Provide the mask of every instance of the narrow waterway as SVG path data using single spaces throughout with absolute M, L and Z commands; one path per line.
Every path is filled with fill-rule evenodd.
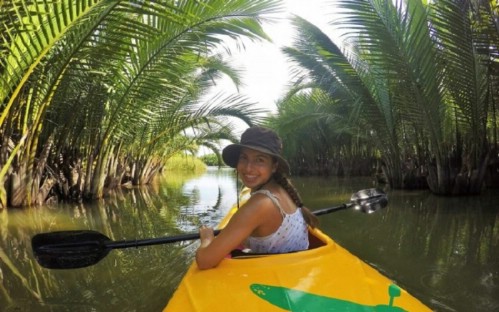
M 0 311 L 160 311 L 166 304 L 190 263 L 197 245 L 196 241 L 114 250 L 95 264 L 85 268 L 52 270 L 43 268 L 36 262 L 31 247 L 31 238 L 38 233 L 66 230 L 95 230 L 114 240 L 161 237 L 196 231 L 201 224 L 216 225 L 236 201 L 237 188 L 232 170 L 211 168 L 200 177 L 167 175 L 148 188 L 125 189 L 91 205 L 75 204 L 0 212 Z M 389 191 L 389 206 L 371 215 L 351 210 L 340 211 L 320 217 L 322 230 L 353 253 L 376 268 L 436 311 L 499 311 L 499 191 L 495 190 L 476 197 L 436 197 L 424 191 L 411 192 Z M 312 210 L 339 205 L 348 201 L 353 192 L 374 186 L 370 178 L 351 178 L 347 179 L 307 177 L 293 179 L 304 200 Z

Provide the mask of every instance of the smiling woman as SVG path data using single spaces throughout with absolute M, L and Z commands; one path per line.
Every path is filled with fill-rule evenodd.
M 201 243 L 196 255 L 196 261 L 199 269 L 209 269 L 215 267 L 233 250 L 244 247 L 254 253 L 283 253 L 304 250 L 309 247 L 307 226 L 315 227 L 318 219 L 304 206 L 298 193 L 287 177 L 290 171 L 288 163 L 282 156 L 282 143 L 280 138 L 273 130 L 260 127 L 251 127 L 243 133 L 239 144 L 232 144 L 225 147 L 222 154 L 225 163 L 231 167 L 236 168 L 238 174 L 246 188 L 250 190 L 251 196 L 234 214 L 222 232 L 215 238 L 213 228 L 201 227 L 200 232 Z

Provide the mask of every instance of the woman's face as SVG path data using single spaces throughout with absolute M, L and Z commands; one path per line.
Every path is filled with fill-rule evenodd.
M 240 154 L 237 166 L 237 170 L 244 185 L 250 189 L 254 189 L 269 181 L 270 178 L 277 168 L 277 162 L 275 162 L 272 156 L 258 151 L 247 148 L 242 148 Z

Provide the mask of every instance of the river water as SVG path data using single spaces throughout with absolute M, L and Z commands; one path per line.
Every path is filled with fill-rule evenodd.
M 34 234 L 65 230 L 95 230 L 114 240 L 150 238 L 193 232 L 202 224 L 215 226 L 236 201 L 237 188 L 233 170 L 209 168 L 202 176 L 192 177 L 167 174 L 150 187 L 125 189 L 93 204 L 70 204 L 0 212 L 0 311 L 160 311 L 166 304 L 193 258 L 198 241 L 190 241 L 152 246 L 114 250 L 97 263 L 88 267 L 76 269 L 45 269 L 37 263 L 31 249 L 31 239 Z M 437 197 L 426 191 L 399 191 L 387 190 L 389 201 L 388 207 L 373 214 L 365 214 L 350 209 L 320 216 L 322 230 L 353 253 L 380 271 L 436 311 L 499 311 L 499 190 L 490 190 L 478 197 Z M 293 181 L 311 210 L 335 206 L 349 201 L 351 194 L 359 190 L 375 186 L 370 178 L 340 178 L 296 177 Z

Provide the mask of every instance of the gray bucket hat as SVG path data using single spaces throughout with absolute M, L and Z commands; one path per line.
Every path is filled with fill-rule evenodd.
M 290 168 L 288 162 L 281 156 L 282 150 L 282 142 L 279 136 L 271 129 L 256 126 L 249 128 L 243 133 L 239 144 L 231 144 L 225 147 L 222 152 L 222 157 L 225 163 L 232 168 L 236 168 L 238 162 L 241 149 L 244 147 L 265 153 L 275 157 L 278 162 L 278 170 L 286 175 L 290 175 Z

